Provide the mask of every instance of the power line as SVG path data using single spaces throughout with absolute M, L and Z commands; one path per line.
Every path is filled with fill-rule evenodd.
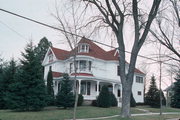
M 9 11 L 5 10 L 1 8 L 0 7 L 0 11 L 2 11 L 9 14 L 22 18 L 35 23 L 39 24 L 43 26 L 47 26 L 46 27 L 61 31 L 62 32 L 70 34 L 74 36 L 76 36 L 82 38 L 83 36 L 70 32 L 56 27 L 46 24 L 47 23 L 40 22 L 36 20 L 23 16 Z M 115 47 L 111 46 L 104 43 L 99 42 L 94 40 L 90 40 L 90 41 L 103 45 L 108 47 L 118 49 Z M 142 55 L 138 55 L 139 57 L 151 60 L 157 62 L 161 62 L 159 61 Z M 127 53 L 129 54 L 133 54 L 131 52 L 127 51 L 122 51 Z M 166 64 L 168 63 L 163 63 Z
M 7 27 L 9 29 L 22 38 L 26 40 L 28 39 L 26 38 L 21 34 L 15 30 L 11 27 L 0 20 L 0 23 Z

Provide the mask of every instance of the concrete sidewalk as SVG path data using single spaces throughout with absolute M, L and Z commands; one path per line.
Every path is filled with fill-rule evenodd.
M 169 120 L 180 120 L 180 118 L 174 118 L 172 119 L 166 119 Z
M 121 115 L 114 115 L 112 116 L 103 117 L 93 118 L 89 118 L 75 119 L 78 120 L 101 120 L 105 119 L 112 118 L 120 116 Z M 131 114 L 131 116 L 143 116 L 156 115 L 160 115 L 160 113 L 144 113 L 142 114 Z M 174 114 L 179 114 L 180 116 L 180 112 L 165 112 L 167 113 L 162 113 L 163 115 Z M 180 118 L 175 118 L 173 119 L 166 119 L 169 120 L 180 120 Z M 73 120 L 71 119 L 66 119 L 69 120 Z

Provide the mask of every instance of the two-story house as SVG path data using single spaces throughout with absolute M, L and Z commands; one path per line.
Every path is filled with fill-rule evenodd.
M 107 85 L 109 89 L 109 91 L 113 92 L 116 97 L 118 101 L 118 105 L 121 106 L 122 88 L 121 80 L 120 79 L 119 72 L 118 51 L 114 49 L 115 50 L 106 51 L 94 43 L 92 41 L 85 38 L 82 38 L 78 44 L 78 47 L 71 51 L 68 51 L 57 48 L 51 47 L 47 52 L 44 59 L 43 63 L 42 63 L 45 69 L 44 72 L 44 79 L 46 80 L 49 69 L 51 68 L 53 72 L 54 89 L 55 95 L 58 93 L 58 89 L 60 88 L 60 85 L 63 73 L 68 73 L 72 79 L 75 75 L 74 70 L 74 60 L 73 55 L 75 49 L 76 51 L 76 64 L 77 68 L 76 77 L 77 80 L 79 85 L 78 86 L 79 94 L 81 94 L 84 96 L 84 100 L 89 101 L 95 100 L 99 93 L 103 85 Z M 144 93 L 143 95 L 144 87 L 144 78 L 145 74 L 140 71 L 141 70 L 135 69 L 134 80 L 132 90 L 136 102 L 145 102 L 143 101 Z M 126 61 L 126 70 L 128 70 L 128 64 Z

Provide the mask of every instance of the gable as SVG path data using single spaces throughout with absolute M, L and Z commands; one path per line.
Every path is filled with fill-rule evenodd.
M 78 53 L 77 51 L 77 55 L 83 55 L 92 57 L 100 59 L 107 61 L 118 61 L 119 59 L 119 53 L 117 49 L 109 50 L 111 51 L 106 51 L 100 47 L 96 44 L 92 42 L 93 41 L 86 38 L 84 36 L 79 42 L 78 44 L 87 44 L 89 45 L 89 49 L 88 52 L 80 52 Z M 57 60 L 65 60 L 72 56 L 75 50 L 78 50 L 78 48 L 74 48 L 74 49 L 70 51 L 64 50 L 58 48 L 50 47 L 47 52 L 45 58 L 43 62 L 43 65 L 54 61 Z M 134 72 L 139 74 L 143 74 L 144 76 L 144 73 L 139 70 L 135 68 Z M 51 61 L 49 61 L 50 54 L 51 55 L 53 55 L 53 60 Z M 129 64 L 128 62 L 125 63 Z
M 57 59 L 52 49 L 51 48 L 50 46 L 46 54 L 42 63 L 42 65 L 44 65 L 50 63 L 51 63 L 57 60 Z

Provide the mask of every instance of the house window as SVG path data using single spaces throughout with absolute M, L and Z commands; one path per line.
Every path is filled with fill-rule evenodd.
M 81 60 L 79 63 L 79 67 L 80 71 L 85 71 L 86 69 L 86 61 L 85 60 Z
M 62 90 L 61 89 L 61 83 L 58 83 L 58 91 Z
M 117 97 L 121 97 L 121 92 L 119 88 L 117 91 Z
M 91 71 L 92 62 L 90 61 L 82 60 L 78 60 L 80 61 L 76 61 L 76 67 L 79 72 L 82 71 Z M 72 67 L 69 68 L 73 68 L 73 64 L 72 62 Z
M 143 83 L 143 77 L 137 76 L 136 77 L 136 82 L 139 83 Z
M 81 94 L 84 95 L 86 94 L 86 82 L 81 82 Z
M 55 88 L 57 86 L 58 82 L 56 80 L 55 83 Z
M 117 75 L 120 76 L 120 66 L 117 66 Z
M 70 73 L 72 73 L 73 65 L 73 63 L 70 63 Z
M 91 91 L 91 83 L 89 82 L 81 82 L 81 94 L 84 95 L 90 95 Z
M 142 92 L 140 91 L 138 91 L 138 95 L 142 95 Z
M 87 95 L 90 95 L 91 87 L 91 86 L 90 82 L 87 82 Z
M 89 45 L 87 44 L 79 44 L 78 49 L 78 53 L 88 53 L 89 51 Z
M 95 90 L 96 92 L 97 90 L 97 85 L 96 83 Z M 101 88 L 100 87 L 101 87 L 99 83 L 99 91 L 99 93 Z
M 92 65 L 91 61 L 89 61 L 89 71 L 91 71 L 91 65 Z
M 52 62 L 53 60 L 53 54 L 49 54 L 48 58 L 49 56 L 49 62 Z

